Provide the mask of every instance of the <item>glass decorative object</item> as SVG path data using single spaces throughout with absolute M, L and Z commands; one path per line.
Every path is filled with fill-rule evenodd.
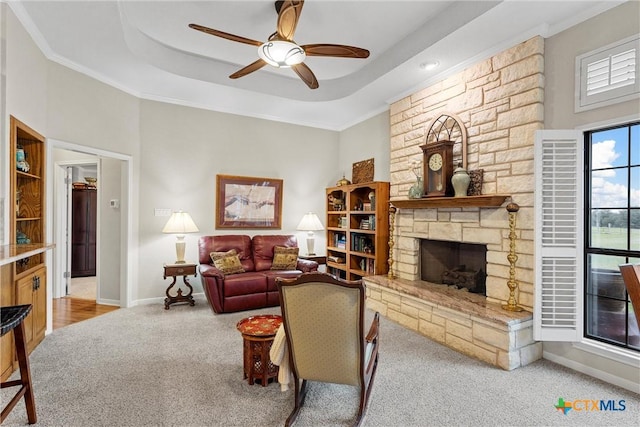
M 19 171 L 27 173 L 29 172 L 30 168 L 29 164 L 26 159 L 26 154 L 22 146 L 18 145 L 17 147 L 16 154 L 16 167 Z
M 416 182 L 410 188 L 408 192 L 408 199 L 418 199 L 423 197 L 424 190 L 424 186 L 423 179 L 421 175 L 421 170 L 422 166 L 420 160 L 414 159 L 410 159 L 409 164 L 410 168 L 416 177 Z
M 408 197 L 411 199 L 417 199 L 422 198 L 424 190 L 424 185 L 421 176 L 417 176 L 416 179 L 416 183 L 413 184 L 410 188 L 408 192 Z

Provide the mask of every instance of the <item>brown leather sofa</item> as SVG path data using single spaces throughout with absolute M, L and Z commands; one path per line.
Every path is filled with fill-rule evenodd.
M 275 281 L 276 277 L 294 278 L 304 272 L 317 271 L 318 263 L 310 260 L 298 259 L 295 270 L 271 270 L 275 246 L 298 247 L 296 237 L 292 235 L 258 235 L 251 237 L 247 235 L 221 235 L 217 236 L 202 236 L 199 240 L 199 272 L 205 294 L 210 305 L 215 313 L 224 313 L 241 311 L 279 305 L 279 296 Z M 226 252 L 234 248 L 245 271 L 241 273 L 225 275 L 214 264 L 210 256 L 211 252 Z

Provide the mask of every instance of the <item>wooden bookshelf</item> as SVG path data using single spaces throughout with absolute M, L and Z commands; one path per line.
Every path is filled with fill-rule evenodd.
M 327 271 L 339 277 L 350 280 L 356 280 L 369 275 L 387 274 L 388 262 L 389 218 L 388 214 L 389 194 L 389 182 L 368 182 L 370 183 L 354 184 L 326 188 L 327 204 Z

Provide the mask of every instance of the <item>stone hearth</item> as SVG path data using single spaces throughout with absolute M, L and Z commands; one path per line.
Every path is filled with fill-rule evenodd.
M 499 304 L 488 302 L 484 296 L 462 291 L 423 281 L 412 281 L 404 279 L 389 280 L 386 276 L 370 276 L 363 279 L 367 287 L 367 306 L 388 318 L 433 340 L 460 352 L 506 370 L 511 370 L 528 364 L 542 357 L 542 344 L 533 340 L 533 321 L 531 312 L 511 312 L 503 310 Z

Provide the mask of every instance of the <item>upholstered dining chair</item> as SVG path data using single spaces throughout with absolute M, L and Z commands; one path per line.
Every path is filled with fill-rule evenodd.
M 277 279 L 276 283 L 279 291 L 283 322 L 289 353 L 289 360 L 295 387 L 294 408 L 284 424 L 288 427 L 295 421 L 304 403 L 308 381 L 315 381 L 355 386 L 359 388 L 360 402 L 354 425 L 360 425 L 366 411 L 378 362 L 378 341 L 379 313 L 375 313 L 367 335 L 365 335 L 365 287 L 361 281 L 346 281 L 329 274 L 320 272 L 311 272 L 300 275 L 297 279 Z

